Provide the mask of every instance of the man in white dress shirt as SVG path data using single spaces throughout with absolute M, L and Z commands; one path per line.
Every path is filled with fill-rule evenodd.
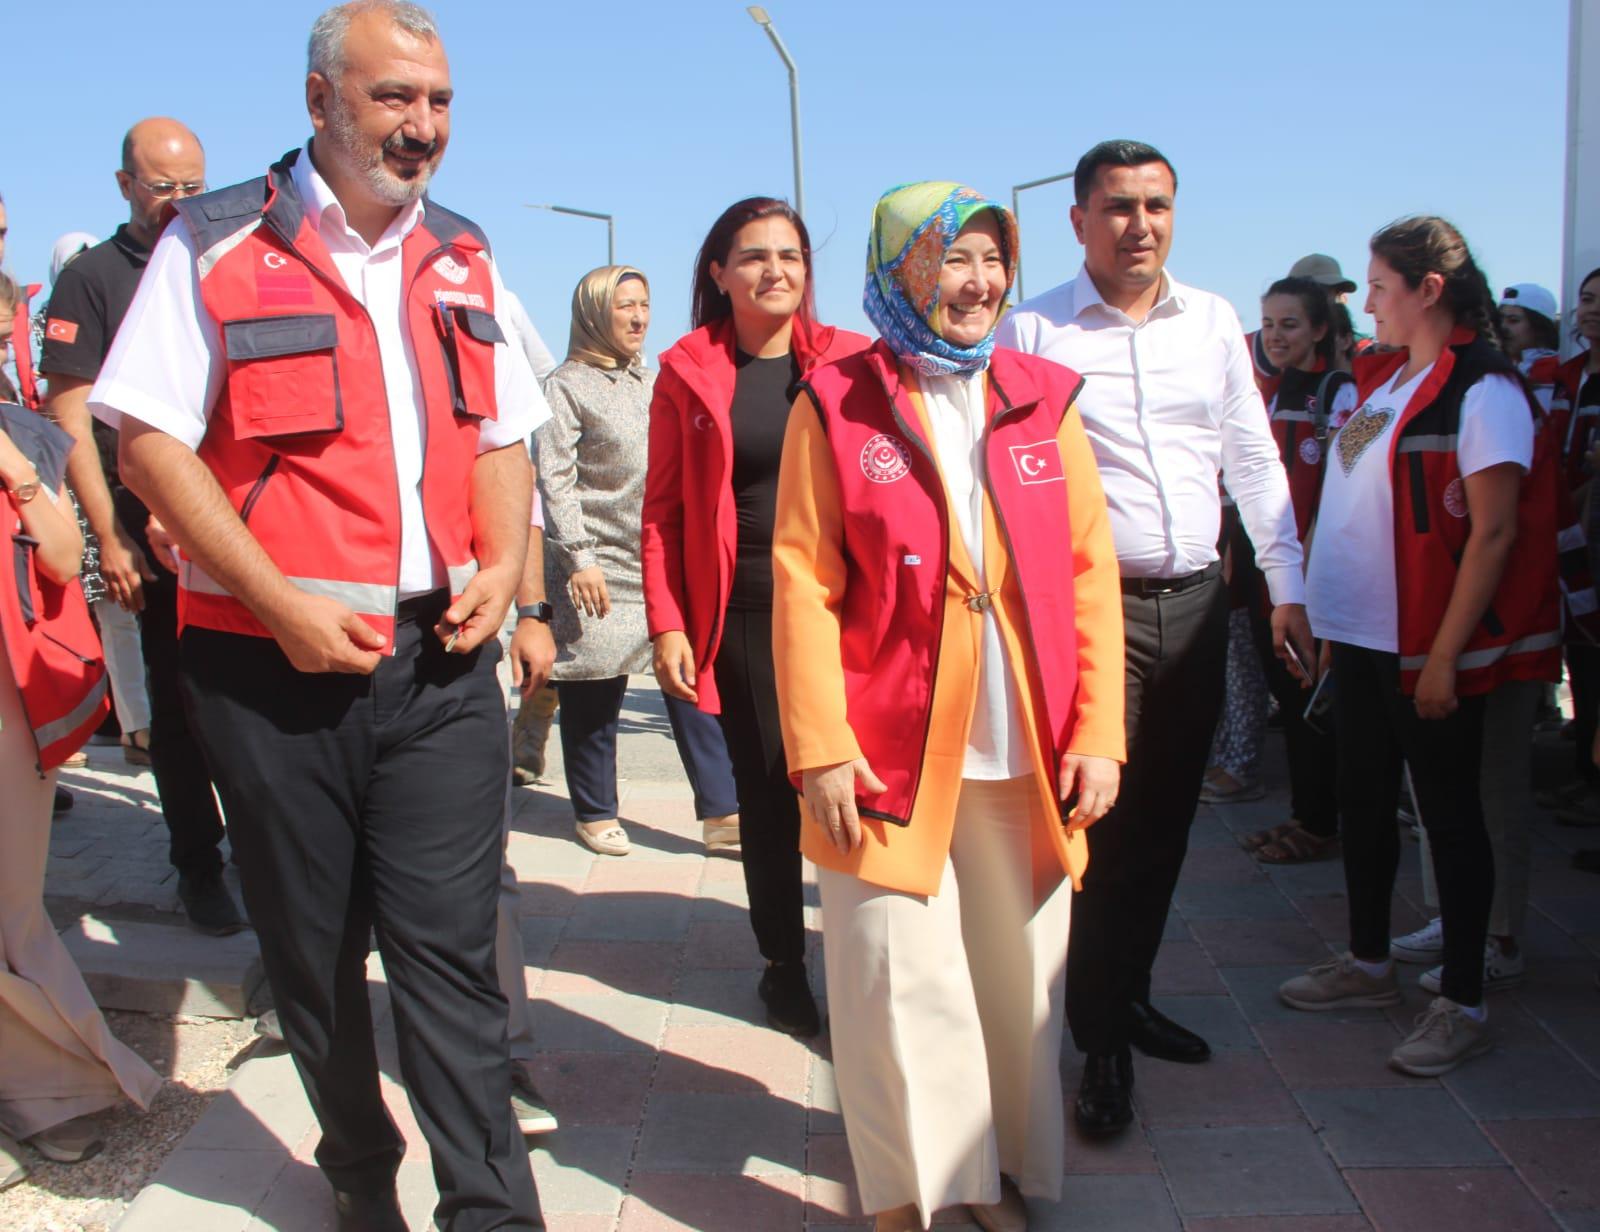
M 359 0 L 324 12 L 312 28 L 305 98 L 315 136 L 256 180 L 188 200 L 160 240 L 89 402 L 98 416 L 120 427 L 122 473 L 184 550 L 182 668 L 189 709 L 227 811 L 247 904 L 290 1047 L 323 1131 L 315 1157 L 334 1189 L 339 1232 L 404 1232 L 394 1181 L 405 1144 L 383 1104 L 365 979 L 369 932 L 375 930 L 394 1006 L 401 1073 L 432 1155 L 442 1232 L 543 1227 L 525 1148 L 512 1113 L 506 1001 L 495 982 L 496 899 L 509 762 L 496 636 L 521 576 L 528 531 L 532 471 L 524 441 L 546 412 L 522 348 L 509 346 L 505 292 L 480 230 L 424 194 L 448 142 L 452 87 L 445 52 L 430 14 L 400 0 Z
M 1078 162 L 1071 219 L 1086 258 L 1077 278 L 1020 305 L 999 326 L 999 343 L 1061 362 L 1086 378 L 1077 403 L 1100 467 L 1122 574 L 1126 646 L 1128 759 L 1117 806 L 1089 832 L 1091 864 L 1073 908 L 1066 1005 L 1076 1045 L 1088 1055 L 1075 1109 L 1078 1123 L 1088 1134 L 1115 1134 L 1131 1122 L 1132 1046 L 1163 1059 L 1199 1063 L 1211 1055 L 1205 1041 L 1162 1015 L 1150 1005 L 1150 975 L 1183 859 L 1224 688 L 1228 602 L 1218 555 L 1220 517 L 1219 475 L 1238 506 L 1275 604 L 1271 625 L 1279 648 L 1289 637 L 1309 664 L 1311 639 L 1305 616 L 1302 559 L 1287 485 L 1237 315 L 1222 298 L 1178 284 L 1164 269 L 1171 241 L 1177 177 L 1166 157 L 1141 142 L 1105 141 Z

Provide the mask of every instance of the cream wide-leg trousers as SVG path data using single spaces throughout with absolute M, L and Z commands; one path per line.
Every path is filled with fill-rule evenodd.
M 1057 1199 L 1061 1192 L 1064 1151 L 1064 1110 L 1059 1068 L 1071 883 L 1064 878 L 1035 906 L 1031 827 L 1038 825 L 1038 791 L 1030 778 L 999 781 L 964 780 L 940 892 L 931 898 L 887 890 L 846 874 L 819 869 L 832 1050 L 843 1116 L 863 1206 L 871 1214 L 914 1202 L 926 1223 L 940 1207 L 998 1202 L 1000 1173 L 1009 1175 L 1026 1195 Z

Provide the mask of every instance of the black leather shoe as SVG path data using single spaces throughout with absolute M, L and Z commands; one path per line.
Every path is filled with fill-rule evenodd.
M 1131 1055 L 1126 1048 L 1117 1052 L 1087 1054 L 1075 1108 L 1075 1120 L 1081 1132 L 1092 1137 L 1108 1137 L 1123 1131 L 1133 1120 L 1131 1094 L 1134 1080 Z
M 1211 1059 L 1211 1050 L 1204 1039 L 1171 1020 L 1147 1002 L 1135 1002 L 1130 1006 L 1128 1017 L 1130 1043 L 1147 1056 L 1180 1063 L 1200 1063 Z
M 397 1193 L 392 1189 L 382 1194 L 368 1194 L 334 1191 L 337 1220 L 337 1232 L 410 1232 L 400 1208 Z
M 757 992 L 767 1007 L 767 1021 L 774 1029 L 798 1037 L 811 1037 L 819 1034 L 821 1027 L 819 1012 L 809 986 L 804 963 L 800 961 L 769 964 L 761 977 Z
M 197 931 L 212 936 L 228 936 L 242 931 L 247 925 L 225 884 L 220 872 L 201 878 L 192 878 L 179 875 L 178 894 L 190 926 Z

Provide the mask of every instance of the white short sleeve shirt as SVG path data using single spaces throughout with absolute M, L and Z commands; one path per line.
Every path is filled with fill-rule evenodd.
M 1400 386 L 1398 373 L 1374 392 L 1347 419 L 1332 438 L 1307 573 L 1308 616 L 1315 636 L 1382 652 L 1398 653 L 1398 613 L 1391 448 L 1395 428 L 1413 394 L 1431 369 L 1431 365 Z M 1464 396 L 1457 442 L 1458 465 L 1463 478 L 1501 463 L 1514 462 L 1525 470 L 1531 465 L 1534 440 L 1533 420 L 1524 393 L 1510 377 L 1492 374 L 1475 383 Z
M 124 414 L 168 434 L 194 449 L 201 444 L 226 371 L 225 354 L 216 324 L 202 307 L 193 237 L 178 220 L 167 228 L 153 251 L 140 285 L 89 397 L 90 411 L 110 426 L 119 427 Z M 420 201 L 402 210 L 373 246 L 349 227 L 343 207 L 313 164 L 308 146 L 291 170 L 309 224 L 323 239 L 346 286 L 368 311 L 376 332 L 387 394 L 401 505 L 401 564 L 399 593 L 402 600 L 445 585 L 445 568 L 432 549 L 426 529 L 420 490 L 426 421 L 414 350 L 405 324 L 401 245 L 425 213 Z M 496 346 L 495 371 L 498 418 L 482 426 L 478 450 L 485 452 L 522 442 L 551 416 L 522 346 Z M 498 320 L 508 340 L 518 336 L 516 322 L 507 315 L 508 295 L 487 252 L 481 258 L 490 264 Z

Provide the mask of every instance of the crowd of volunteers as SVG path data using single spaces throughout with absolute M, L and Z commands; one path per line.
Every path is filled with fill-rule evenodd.
M 342 1232 L 398 1232 L 402 1138 L 383 1103 L 365 975 L 374 936 L 394 1002 L 401 1076 L 433 1159 L 439 1228 L 457 1232 L 543 1227 L 523 1137 L 559 1125 L 538 1087 L 508 834 L 519 784 L 546 783 L 550 728 L 557 730 L 576 843 L 624 858 L 617 742 L 629 675 L 653 671 L 709 851 L 741 860 L 768 1024 L 800 1038 L 828 1032 L 859 1197 L 881 1232 L 928 1228 L 939 1210 L 961 1206 L 988 1232 L 1027 1227 L 1026 1197 L 1061 1198 L 1068 1123 L 1057 1070 L 1064 1031 L 1085 1057 L 1072 1114 L 1083 1134 L 1112 1137 L 1132 1123 L 1133 1055 L 1203 1064 L 1211 1046 L 1151 1003 L 1151 980 L 1199 803 L 1260 799 L 1263 733 L 1280 726 L 1289 759 L 1290 815 L 1240 841 L 1265 865 L 1342 859 L 1349 910 L 1347 946 L 1279 988 L 1283 1003 L 1308 1013 L 1401 1003 L 1401 963 L 1417 964 L 1431 1000 L 1387 1063 L 1406 1075 L 1439 1076 L 1494 1046 L 1485 993 L 1524 978 L 1533 733 L 1570 682 L 1573 781 L 1539 800 L 1567 825 L 1600 825 L 1600 623 L 1590 542 L 1600 417 L 1600 270 L 1583 279 L 1570 317 L 1531 282 L 1494 291 L 1461 232 L 1439 216 L 1409 216 L 1376 230 L 1359 280 L 1319 253 L 1263 280 L 1259 325 L 1168 271 L 1179 173 L 1154 146 L 1108 139 L 1077 162 L 1070 219 L 1084 262 L 1070 282 L 1014 304 L 1021 236 L 1011 211 L 973 187 L 938 180 L 891 187 L 870 210 L 862 302 L 872 338 L 818 320 L 807 222 L 784 200 L 752 195 L 711 219 L 693 265 L 692 329 L 646 367 L 651 280 L 631 264 L 593 269 L 574 288 L 566 358 L 558 364 L 497 268 L 483 230 L 427 193 L 450 136 L 451 72 L 434 18 L 404 0 L 354 0 L 319 16 L 310 35 L 305 97 L 312 135 L 246 183 L 210 188 L 201 141 L 176 119 L 146 118 L 127 131 L 116 176 L 129 216 L 108 239 L 69 231 L 53 247 L 49 291 L 0 275 L 0 509 L 13 545 L 0 589 L 0 1188 L 25 1176 L 30 1152 L 69 1163 L 100 1150 L 94 1114 L 126 1098 L 147 1107 L 161 1080 L 111 1033 L 44 910 L 50 819 L 73 805 L 57 778 L 93 739 L 152 769 L 187 923 L 210 936 L 255 929 L 273 1003 L 259 1024 L 291 1051 L 322 1131 L 316 1151 Z M 1406 824 L 1419 831 L 1432 921 L 1396 938 L 1389 914 Z M 808 863 L 820 888 L 822 980 L 802 908 Z M 495 667 L 506 655 L 520 701 L 512 721 Z M 239 871 L 243 910 L 224 880 L 224 837 Z

